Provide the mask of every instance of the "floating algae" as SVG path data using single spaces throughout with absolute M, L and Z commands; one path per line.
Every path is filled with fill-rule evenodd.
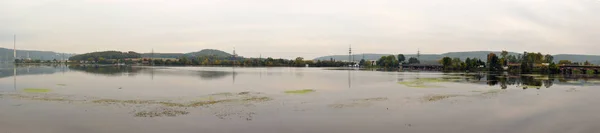
M 23 92 L 30 93 L 47 93 L 51 91 L 50 89 L 36 88 L 27 88 L 23 90 Z
M 362 107 L 367 107 L 372 105 L 372 102 L 377 102 L 386 101 L 389 99 L 385 97 L 375 97 L 377 98 L 373 98 L 357 99 L 353 99 L 352 102 L 346 103 L 337 103 L 328 105 L 328 107 L 335 108 L 345 108 Z
M 119 104 L 117 103 L 124 104 L 152 104 L 156 102 L 149 100 L 124 100 L 108 99 L 99 99 L 101 100 L 96 100 L 92 101 L 92 103 L 103 104 Z
M 251 97 L 249 98 L 242 99 L 242 101 L 246 101 L 257 102 L 262 102 L 274 100 L 272 98 L 268 97 Z
M 34 96 L 18 94 L 11 94 L 10 96 L 14 97 L 13 98 L 29 100 L 44 101 L 62 102 L 74 102 L 77 100 L 73 100 L 61 97 L 42 96 Z
M 439 87 L 441 86 L 437 86 L 428 84 L 429 83 L 449 82 L 451 80 L 446 79 L 436 78 L 419 78 L 421 79 L 417 79 L 408 81 L 402 81 L 397 83 L 400 84 L 404 85 L 408 87 L 417 88 L 432 88 Z
M 243 102 L 260 102 L 269 101 L 273 99 L 269 97 L 248 97 L 250 98 L 234 99 L 213 100 L 201 101 L 192 101 L 188 103 L 179 103 L 163 101 L 145 100 L 127 100 L 105 99 L 95 100 L 91 102 L 93 103 L 104 104 L 154 104 L 161 105 L 169 107 L 197 107 L 210 105 L 222 103 L 234 102 L 238 101 Z
M 219 93 L 211 94 L 211 96 L 233 96 L 234 94 L 230 92 L 222 92 L 224 93 Z
M 372 98 L 358 99 L 353 100 L 356 101 L 362 101 L 366 102 L 373 101 L 386 101 L 389 99 L 386 97 L 378 97 L 376 98 Z
M 158 109 L 150 111 L 142 111 L 135 113 L 134 117 L 176 117 L 176 116 L 189 114 L 189 112 L 185 111 L 177 110 L 169 108 L 161 108 L 159 109 Z
M 305 94 L 309 93 L 316 92 L 316 90 L 309 89 L 306 89 L 302 90 L 294 90 L 286 91 L 283 93 L 292 94 Z
M 448 94 L 444 95 L 429 95 L 422 98 L 424 99 L 422 100 L 431 102 L 438 101 L 446 99 L 456 97 L 463 96 L 465 95 L 457 95 L 451 94 Z

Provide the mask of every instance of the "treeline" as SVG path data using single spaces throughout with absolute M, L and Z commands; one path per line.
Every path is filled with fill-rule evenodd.
M 360 60 L 358 65 L 361 67 L 369 68 L 373 67 L 384 68 L 390 69 L 388 68 L 399 68 L 400 66 L 400 64 L 420 64 L 420 62 L 417 58 L 413 57 L 409 58 L 408 61 L 407 61 L 405 56 L 403 54 L 399 54 L 396 56 L 393 55 L 383 56 L 379 59 L 375 61 L 366 60 L 362 59 Z
M 558 64 L 553 61 L 554 57 L 548 54 L 544 55 L 540 53 L 531 53 L 525 52 L 521 54 L 515 56 L 510 54 L 506 51 L 502 51 L 501 55 L 499 56 L 493 53 L 488 54 L 486 62 L 484 62 L 479 59 L 471 59 L 467 58 L 464 62 L 457 58 L 444 57 L 438 62 L 443 65 L 444 71 L 455 71 L 478 70 L 484 70 L 492 72 L 497 72 L 506 71 L 514 73 L 523 73 L 527 74 L 532 73 L 541 73 L 552 74 L 559 73 L 560 71 L 559 65 L 594 65 L 587 61 L 584 63 L 574 63 L 570 61 L 566 60 L 562 60 L 558 62 Z
M 305 60 L 301 57 L 296 58 L 295 60 L 281 59 L 268 58 L 264 59 L 260 58 L 239 58 L 222 59 L 218 57 L 214 56 L 199 56 L 195 58 L 181 57 L 175 60 L 167 59 L 143 59 L 140 63 L 152 63 L 151 65 L 181 66 L 236 66 L 257 67 L 261 66 L 272 67 L 303 67 L 307 65 L 313 67 L 339 67 L 351 65 L 352 63 L 332 60 L 321 61 L 321 60 L 314 61 L 312 60 Z
M 111 51 L 104 51 L 102 52 L 97 52 L 82 54 L 73 56 L 69 58 L 69 60 L 74 61 L 83 61 L 98 62 L 104 60 L 120 60 L 136 58 L 141 58 L 141 54 L 131 51 L 127 52 Z

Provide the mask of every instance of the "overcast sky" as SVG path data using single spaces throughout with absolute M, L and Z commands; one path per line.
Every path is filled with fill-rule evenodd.
M 17 34 L 18 49 L 44 50 L 73 53 L 82 53 L 109 50 L 149 52 L 154 48 L 156 52 L 190 52 L 205 49 L 217 49 L 231 52 L 234 46 L 241 56 L 265 56 L 292 58 L 299 56 L 311 58 L 324 55 L 347 54 L 350 43 L 355 53 L 394 53 L 413 54 L 419 49 L 424 53 L 435 54 L 454 51 L 505 50 L 517 52 L 525 51 L 558 54 L 566 53 L 589 54 L 600 54 L 600 0 L 0 0 L 0 47 L 12 47 L 12 35 Z

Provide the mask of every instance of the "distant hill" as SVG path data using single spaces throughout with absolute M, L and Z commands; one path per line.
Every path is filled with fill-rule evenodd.
M 501 51 L 470 51 L 468 52 L 452 52 L 441 54 L 422 54 L 420 57 L 421 62 L 428 63 L 434 63 L 444 57 L 461 58 L 461 60 L 465 60 L 467 58 L 477 58 L 481 59 L 485 61 L 487 58 L 487 54 L 492 53 L 492 52 L 500 56 Z M 554 61 L 557 62 L 560 60 L 570 60 L 576 62 L 582 62 L 589 61 L 594 64 L 600 64 L 600 56 L 596 55 L 585 55 L 563 54 L 554 55 Z M 329 60 L 331 59 L 343 61 L 347 61 L 349 57 L 346 55 L 334 55 L 330 56 L 325 56 L 316 58 L 313 60 Z M 364 60 L 377 60 L 383 56 L 392 55 L 390 54 L 364 54 Z M 363 54 L 355 54 L 353 56 L 355 61 L 359 61 L 359 60 L 363 59 Z M 404 54 L 407 59 L 411 57 L 416 57 L 416 54 Z M 523 53 L 509 52 L 509 55 L 513 55 L 517 56 Z
M 186 55 L 182 53 L 143 53 L 141 56 L 144 58 L 178 58 Z
M 557 62 L 560 60 L 569 60 L 575 62 L 583 62 L 588 61 L 592 63 L 593 64 L 600 64 L 600 56 L 596 55 L 584 55 L 566 54 L 557 54 L 559 55 L 554 55 L 554 61 Z
M 49 51 L 45 51 L 25 50 L 17 50 L 17 57 L 20 59 L 30 58 L 36 60 L 49 60 L 58 59 L 56 60 L 67 59 L 75 54 L 61 53 Z M 5 62 L 9 61 L 13 61 L 13 49 L 1 48 L 0 49 L 0 61 Z
M 131 52 L 110 51 L 103 51 L 99 52 L 96 52 L 81 54 L 70 57 L 69 60 L 77 60 L 100 59 L 102 58 L 107 59 L 119 59 L 136 58 L 140 58 L 141 56 L 141 54 L 135 52 L 129 51 Z
M 230 57 L 233 55 L 226 52 L 220 50 L 210 49 L 203 49 L 203 50 L 196 52 L 187 53 L 185 54 L 192 57 L 203 56 L 209 56 L 226 57 Z
M 177 58 L 185 56 L 189 57 L 208 56 L 215 56 L 219 58 L 225 58 L 230 57 L 233 55 L 231 54 L 220 50 L 210 49 L 204 49 L 196 52 L 184 53 L 143 53 L 141 56 L 144 58 L 148 58 L 152 57 L 157 58 Z

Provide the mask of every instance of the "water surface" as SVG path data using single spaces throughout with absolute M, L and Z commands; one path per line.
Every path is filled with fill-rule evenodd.
M 172 132 L 195 133 L 199 132 L 216 133 L 242 132 L 255 133 L 300 133 L 311 132 L 334 133 L 353 133 L 374 132 L 383 133 L 410 132 L 490 133 L 522 132 L 533 133 L 600 132 L 600 116 L 596 115 L 600 108 L 594 105 L 600 104 L 598 86 L 600 82 L 596 76 L 580 75 L 559 76 L 537 75 L 491 75 L 483 73 L 382 72 L 376 71 L 338 70 L 323 68 L 256 68 L 222 67 L 116 67 L 76 66 L 20 66 L 2 65 L 0 71 L 0 128 L 2 132 L 17 133 L 42 132 L 49 133 L 75 133 L 136 132 L 155 133 Z

